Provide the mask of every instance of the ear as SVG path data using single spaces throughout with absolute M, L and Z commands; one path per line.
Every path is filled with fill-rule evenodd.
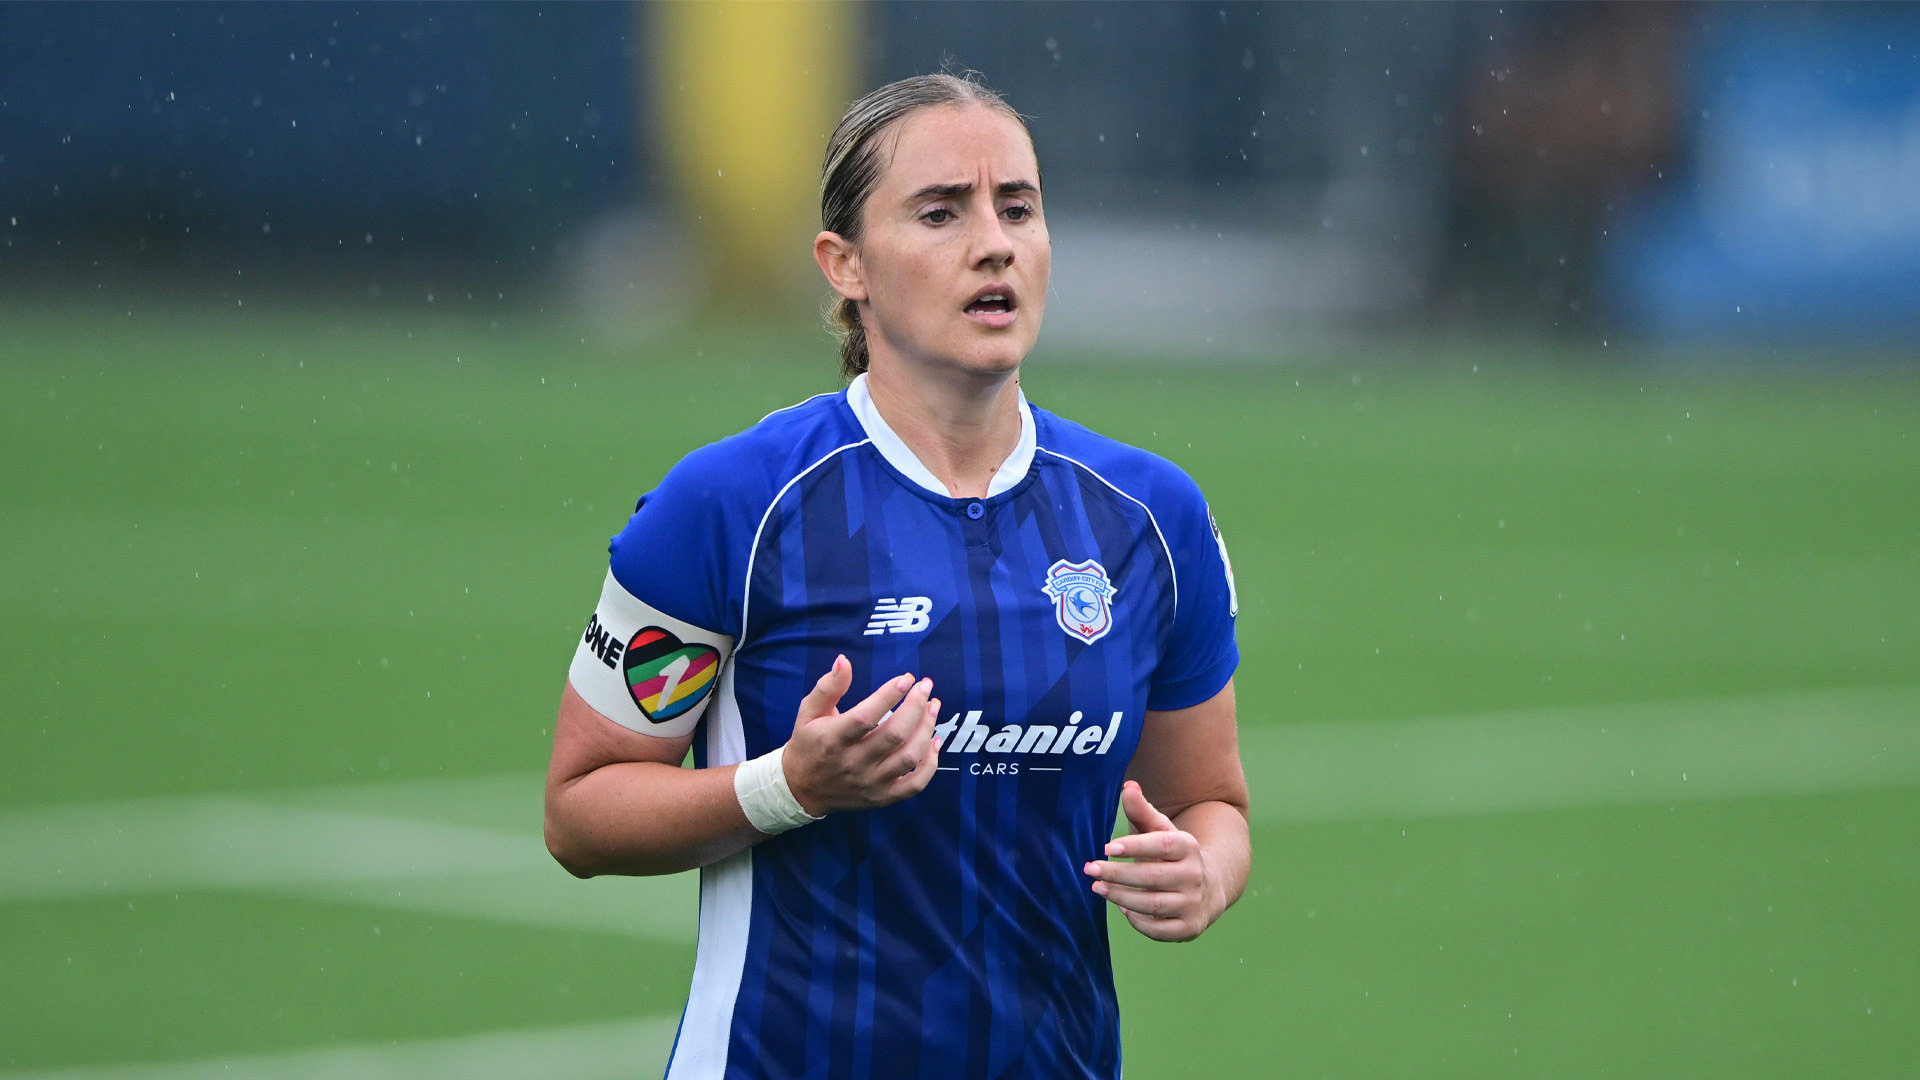
M 869 296 L 863 277 L 858 248 L 837 233 L 822 230 L 815 238 L 813 252 L 816 261 L 831 287 L 843 297 L 859 302 L 867 300 Z

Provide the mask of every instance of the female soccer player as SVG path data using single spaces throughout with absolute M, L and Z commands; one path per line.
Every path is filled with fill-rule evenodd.
M 1119 1077 L 1120 1041 L 1103 903 L 1114 903 L 1141 934 L 1173 942 L 1198 936 L 1241 894 L 1250 858 L 1232 688 L 1236 602 L 1225 550 L 1198 487 L 1176 466 L 1027 404 L 1017 377 L 1041 327 L 1051 258 L 1037 162 L 1025 125 L 997 95 L 971 79 L 935 74 L 886 85 L 852 105 L 828 144 L 815 257 L 835 293 L 848 387 L 772 414 L 745 432 L 690 453 L 648 494 L 611 546 L 611 567 L 563 692 L 547 789 L 546 836 L 553 855 L 574 874 L 661 874 L 702 867 L 699 943 L 691 993 L 667 1074 L 670 1079 L 785 1077 Z M 1116 800 L 1134 831 L 1109 843 Z

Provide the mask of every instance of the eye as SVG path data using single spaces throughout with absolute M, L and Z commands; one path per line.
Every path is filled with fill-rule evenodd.
M 924 214 L 924 220 L 936 225 L 943 224 L 952 219 L 953 215 L 949 209 L 942 207 L 936 207 Z
M 1032 215 L 1031 208 L 1023 204 L 1015 204 L 1008 206 L 1003 213 L 1011 220 L 1017 222 L 1029 219 Z

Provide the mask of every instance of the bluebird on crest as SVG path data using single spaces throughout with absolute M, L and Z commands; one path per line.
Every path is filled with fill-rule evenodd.
M 1055 601 L 1056 620 L 1064 632 L 1090 645 L 1107 634 L 1112 628 L 1111 598 L 1118 593 L 1102 565 L 1096 561 L 1072 562 L 1063 559 L 1054 562 L 1041 589 Z

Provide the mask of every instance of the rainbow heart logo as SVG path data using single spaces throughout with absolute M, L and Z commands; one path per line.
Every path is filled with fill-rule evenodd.
M 632 697 L 644 715 L 653 723 L 666 723 L 702 703 L 711 691 L 719 672 L 719 653 L 714 647 L 684 642 L 671 632 L 659 627 L 644 627 L 633 636 L 624 652 L 623 671 Z

